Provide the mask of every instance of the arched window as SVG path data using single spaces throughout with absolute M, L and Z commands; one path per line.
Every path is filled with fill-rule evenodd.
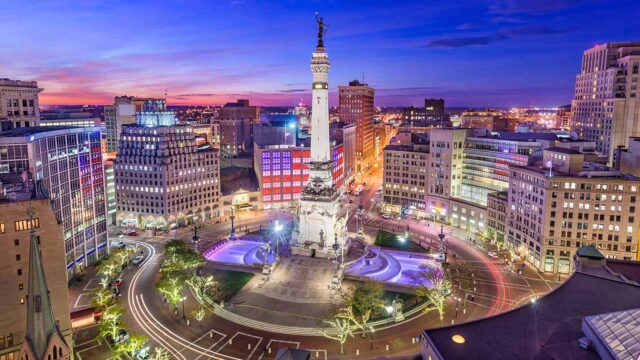
M 62 358 L 62 347 L 60 347 L 58 351 L 60 358 L 61 360 Z
M 53 358 L 54 360 L 58 358 L 57 346 L 54 345 L 53 348 Z M 51 358 L 51 355 L 49 355 L 49 358 Z

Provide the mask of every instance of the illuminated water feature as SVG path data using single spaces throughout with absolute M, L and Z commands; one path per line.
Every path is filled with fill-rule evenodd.
M 233 241 L 228 241 L 220 245 L 213 249 L 208 250 L 204 255 L 207 260 L 220 263 L 245 266 L 262 265 L 265 263 L 265 254 L 267 250 L 264 246 L 264 242 L 259 240 L 239 238 Z M 276 259 L 275 248 L 269 248 L 268 263 L 271 264 Z
M 440 264 L 436 261 L 435 256 L 421 253 L 398 251 L 388 249 L 372 248 L 366 256 L 358 260 L 347 268 L 346 274 L 356 276 L 364 276 L 376 281 L 402 285 L 415 285 L 413 274 L 423 269 L 435 269 L 440 267 Z

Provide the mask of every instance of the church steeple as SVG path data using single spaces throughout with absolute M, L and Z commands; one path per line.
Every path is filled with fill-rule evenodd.
M 22 345 L 19 360 L 26 360 L 70 359 L 70 349 L 56 323 L 47 286 L 39 243 L 39 238 L 36 233 L 34 218 L 35 212 L 32 206 L 29 206 L 28 213 L 31 225 L 30 236 L 29 263 L 27 305 L 27 326 L 25 338 Z

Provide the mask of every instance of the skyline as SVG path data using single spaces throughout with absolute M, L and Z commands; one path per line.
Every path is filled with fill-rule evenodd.
M 391 9 L 382 2 L 355 1 L 347 5 L 336 2 L 312 2 L 307 4 L 234 0 L 215 4 L 192 2 L 182 6 L 175 2 L 166 3 L 109 1 L 86 4 L 74 1 L 0 5 L 0 21 L 12 37 L 1 37 L 0 77 L 35 81 L 46 90 L 41 93 L 41 105 L 66 104 L 110 104 L 118 94 L 162 97 L 166 88 L 170 105 L 217 105 L 240 98 L 249 98 L 253 104 L 267 106 L 290 105 L 310 99 L 308 64 L 315 41 L 314 12 L 319 12 L 329 26 L 325 42 L 333 67 L 329 80 L 331 106 L 337 105 L 337 86 L 362 77 L 376 90 L 376 106 L 397 106 L 420 105 L 425 97 L 443 97 L 449 106 L 535 106 L 552 107 L 570 103 L 583 51 L 598 43 L 639 40 L 640 33 L 632 26 L 640 11 L 630 0 L 611 5 L 601 1 L 587 1 L 577 6 L 568 1 L 502 1 L 498 3 L 467 1 L 456 4 L 416 4 L 397 1 Z M 595 17 L 602 19 L 596 26 L 586 28 L 580 25 Z M 17 10 L 30 16 L 14 17 Z M 224 19 L 215 15 L 225 13 Z

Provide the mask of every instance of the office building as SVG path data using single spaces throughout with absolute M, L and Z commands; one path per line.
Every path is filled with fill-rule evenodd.
M 347 124 L 343 122 L 332 122 L 330 125 L 330 138 L 340 145 L 341 142 L 343 149 L 344 166 L 343 170 L 344 174 L 344 183 L 348 185 L 353 182 L 356 172 L 356 126 L 352 124 Z
M 383 151 L 383 191 L 384 211 L 406 215 L 410 214 L 417 217 L 426 217 L 427 175 L 429 159 L 429 146 L 428 137 L 422 134 L 399 133 L 396 142 L 385 147 Z
M 106 143 L 107 145 L 106 152 L 113 153 L 117 151 L 121 130 L 123 125 L 136 123 L 136 114 L 141 113 L 150 114 L 147 116 L 162 117 L 172 117 L 173 113 L 167 111 L 165 99 L 153 98 L 138 98 L 124 95 L 126 96 L 119 96 L 114 98 L 114 105 L 104 106 L 104 114 L 106 134 Z
M 75 111 L 69 111 L 61 110 L 59 111 L 41 112 L 40 126 L 63 126 L 86 127 L 100 127 L 101 125 L 100 117 L 94 116 L 90 112 Z
M 488 109 L 484 111 L 477 111 L 473 110 L 462 113 L 461 118 L 461 122 L 460 126 L 468 128 L 484 128 L 493 130 L 494 126 L 494 121 L 500 118 L 501 114 L 494 110 Z
M 505 244 L 506 222 L 506 211 L 508 203 L 508 191 L 497 192 L 489 193 L 487 197 L 486 223 L 487 229 L 487 236 L 493 244 L 497 244 L 500 248 Z
M 137 124 L 123 126 L 114 167 L 117 211 L 117 225 L 145 229 L 169 229 L 220 216 L 219 152 L 208 144 L 197 146 L 195 134 L 191 125 L 176 125 L 176 120 L 162 114 L 137 113 Z
M 306 164 L 310 161 L 311 153 L 310 148 L 311 138 L 305 134 L 301 137 L 296 137 L 296 130 L 291 128 L 285 122 L 273 122 L 269 124 L 264 124 L 254 127 L 255 134 L 254 153 L 254 164 L 257 177 L 262 194 L 262 205 L 263 209 L 284 208 L 297 206 L 302 191 L 309 176 L 309 169 Z M 332 137 L 330 144 L 331 148 L 332 168 L 332 178 L 337 187 L 343 187 L 345 179 L 345 170 L 344 143 L 340 142 L 340 137 Z M 348 140 L 350 131 L 348 127 L 347 135 L 342 138 Z
M 3 293 L 0 304 L 0 359 L 21 359 L 18 355 L 27 337 L 32 344 L 34 352 L 41 353 L 49 338 L 65 343 L 63 347 L 63 354 L 69 356 L 69 347 L 73 345 L 69 308 L 63 227 L 59 222 L 49 199 L 45 198 L 42 189 L 38 189 L 39 182 L 25 181 L 19 176 L 10 179 L 5 178 L 0 186 L 0 243 L 4 245 L 0 257 L 0 287 Z M 32 307 L 36 296 L 41 298 L 42 311 L 38 312 Z M 31 209 L 33 216 L 28 215 Z M 67 357 L 56 357 L 63 360 Z M 46 273 L 46 283 L 43 281 Z M 42 357 L 29 357 L 35 359 Z
M 638 259 L 638 238 L 640 219 L 636 211 L 639 201 L 640 178 L 623 174 L 605 165 L 584 162 L 585 155 L 579 151 L 558 147 L 544 149 L 542 166 L 515 166 L 510 168 L 510 179 L 507 212 L 507 247 L 541 272 L 563 273 L 567 274 L 573 271 L 572 259 L 577 248 L 588 244 L 593 245 L 607 257 L 617 259 Z
M 14 179 L 19 176 L 41 185 L 46 196 L 50 198 L 56 218 L 62 223 L 68 276 L 72 277 L 77 273 L 103 256 L 107 254 L 106 208 L 104 176 L 101 146 L 101 128 L 91 127 L 34 127 L 16 129 L 0 134 L 0 179 Z
M 640 75 L 640 42 L 625 42 L 623 43 L 608 43 L 597 45 L 583 53 L 582 62 L 580 72 L 576 77 L 574 98 L 572 102 L 571 117 L 571 130 L 577 133 L 580 138 L 596 142 L 598 152 L 607 155 L 609 164 L 613 164 L 613 152 L 620 146 L 627 147 L 629 137 L 635 137 L 640 136 L 640 98 L 638 90 L 638 79 Z
M 220 109 L 218 123 L 219 121 L 220 132 L 221 156 L 225 158 L 229 158 L 246 155 L 251 153 L 253 142 L 253 136 L 252 132 L 253 126 L 260 123 L 260 108 L 256 106 L 250 106 L 249 100 L 239 100 L 234 103 L 227 103 Z
M 427 117 L 431 117 L 435 118 L 444 116 L 445 112 L 445 103 L 444 99 L 427 98 L 425 101 L 425 112 Z
M 105 183 L 107 215 L 107 223 L 110 225 L 117 225 L 116 218 L 117 204 L 116 199 L 115 182 L 114 163 L 115 157 L 105 157 L 104 162 Z
M 104 106 L 104 114 L 106 138 L 106 152 L 111 153 L 115 153 L 117 150 L 119 137 L 121 132 L 122 125 L 127 124 L 133 124 L 135 121 L 135 106 L 133 102 L 134 98 L 127 96 L 120 96 L 115 97 L 114 104 L 109 106 Z
M 339 86 L 339 109 L 340 121 L 350 124 L 356 124 L 356 171 L 361 172 L 373 165 L 374 155 L 374 126 L 373 122 L 374 108 L 374 98 L 375 90 L 366 84 L 362 84 L 356 80 L 349 82 L 349 86 Z
M 0 132 L 16 128 L 37 126 L 40 121 L 40 115 L 38 95 L 43 89 L 38 87 L 36 81 L 24 81 L 1 78 L 0 81 Z

